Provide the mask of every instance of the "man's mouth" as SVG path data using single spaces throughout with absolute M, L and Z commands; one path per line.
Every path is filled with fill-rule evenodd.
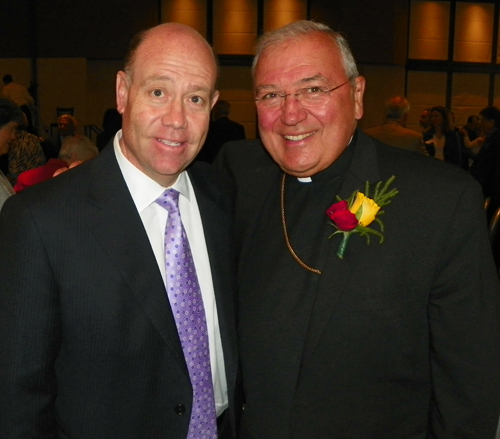
M 297 135 L 284 135 L 284 136 L 286 140 L 295 141 L 299 141 L 311 136 L 315 134 L 317 132 L 315 131 L 309 133 Z
M 157 138 L 157 140 L 165 145 L 173 147 L 177 147 L 181 145 L 182 145 L 183 142 L 175 142 Z

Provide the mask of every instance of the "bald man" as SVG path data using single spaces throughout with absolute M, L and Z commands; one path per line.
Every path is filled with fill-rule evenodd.
M 410 108 L 410 104 L 408 100 L 401 96 L 396 96 L 389 99 L 385 105 L 385 120 L 382 125 L 364 130 L 366 134 L 373 138 L 389 145 L 424 155 L 428 155 L 424 145 L 422 134 L 406 128 L 407 119 Z
M 0 318 L 2 325 L 0 332 L 0 424 L 3 438 L 36 437 L 129 439 L 234 438 L 236 426 L 237 359 L 232 295 L 234 288 L 230 242 L 231 228 L 230 207 L 218 179 L 208 166 L 200 163 L 186 170 L 202 146 L 207 133 L 211 108 L 219 97 L 215 87 L 217 69 L 212 49 L 198 33 L 185 25 L 169 23 L 149 29 L 134 38 L 123 70 L 116 75 L 117 108 L 123 116 L 123 128 L 101 155 L 57 177 L 18 194 L 0 215 Z M 170 258 L 181 255 L 182 261 L 171 264 Z M 170 252 L 171 238 L 179 248 Z

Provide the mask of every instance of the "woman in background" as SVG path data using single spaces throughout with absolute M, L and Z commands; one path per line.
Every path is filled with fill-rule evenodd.
M 18 126 L 23 124 L 23 114 L 21 109 L 13 102 L 5 98 L 0 98 L 0 156 L 4 155 L 8 153 L 10 143 L 16 138 Z M 0 171 L 0 210 L 7 198 L 15 193 L 10 183 L 3 173 L 4 172 Z
M 459 166 L 466 170 L 468 167 L 468 157 L 459 135 L 452 125 L 450 113 L 446 107 L 442 106 L 435 106 L 430 109 L 430 121 L 431 125 L 429 130 L 424 133 L 424 138 L 425 146 L 430 156 Z

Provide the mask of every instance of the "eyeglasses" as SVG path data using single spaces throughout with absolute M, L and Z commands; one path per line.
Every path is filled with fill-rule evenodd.
M 257 107 L 263 110 L 269 110 L 279 108 L 288 96 L 294 96 L 304 107 L 311 107 L 325 104 L 329 101 L 330 97 L 329 93 L 338 89 L 349 82 L 350 78 L 347 81 L 335 87 L 328 89 L 318 86 L 309 87 L 297 90 L 295 93 L 290 93 L 286 94 L 275 91 L 259 93 L 255 98 Z

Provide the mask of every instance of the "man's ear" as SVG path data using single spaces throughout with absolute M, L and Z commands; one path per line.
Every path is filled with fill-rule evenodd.
M 215 90 L 212 98 L 211 109 L 212 109 L 217 101 L 218 101 L 219 97 L 219 91 L 217 90 Z
M 120 114 L 123 114 L 127 104 L 128 99 L 129 83 L 129 79 L 126 73 L 122 71 L 118 71 L 116 79 L 116 99 L 117 109 Z
M 355 106 L 355 119 L 360 120 L 363 115 L 363 98 L 365 87 L 366 82 L 364 77 L 358 76 L 355 80 L 354 94 Z

